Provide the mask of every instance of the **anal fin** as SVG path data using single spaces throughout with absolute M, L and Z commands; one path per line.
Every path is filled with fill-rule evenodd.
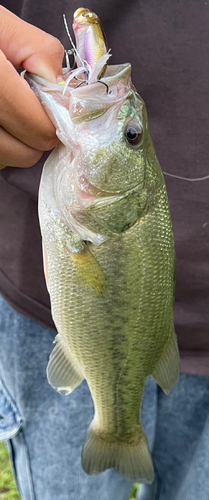
M 152 376 L 160 387 L 161 387 L 165 394 L 168 394 L 176 385 L 178 383 L 180 370 L 180 361 L 176 335 L 174 331 L 166 344 L 164 350 L 158 363 L 152 375 Z
M 65 395 L 69 394 L 82 382 L 84 378 L 76 362 L 71 355 L 68 347 L 64 341 L 58 333 L 55 339 L 56 344 L 50 356 L 49 361 L 47 368 L 47 377 L 49 382 L 51 386 L 59 392 Z

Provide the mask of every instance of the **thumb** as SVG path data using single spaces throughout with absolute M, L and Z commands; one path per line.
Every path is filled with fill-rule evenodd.
M 25 22 L 0 5 L 0 48 L 11 63 L 17 68 L 21 67 L 32 73 L 39 75 L 52 82 L 56 81 L 57 77 L 62 74 L 62 62 L 64 54 L 64 49 L 59 40 L 36 27 Z

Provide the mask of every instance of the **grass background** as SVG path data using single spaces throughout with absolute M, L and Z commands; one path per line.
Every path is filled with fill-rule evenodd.
M 0 443 L 0 500 L 20 500 L 12 473 L 12 469 L 10 464 L 8 452 L 5 443 Z
M 12 468 L 9 459 L 9 455 L 5 443 L 0 443 L 0 500 L 20 500 L 20 496 L 18 494 L 14 479 L 13 480 Z M 129 500 L 135 500 L 137 491 L 138 485 L 134 485 L 131 495 Z

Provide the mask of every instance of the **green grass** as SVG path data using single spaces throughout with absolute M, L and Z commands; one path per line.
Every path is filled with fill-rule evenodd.
M 13 477 L 11 464 L 10 464 L 8 452 L 5 444 L 4 443 L 0 443 L 0 500 L 20 500 L 15 483 Z
M 136 483 L 135 483 L 131 492 L 131 494 L 129 498 L 129 500 L 135 500 L 136 498 L 137 491 L 139 490 L 140 486 L 140 484 Z
M 8 452 L 5 444 L 0 442 L 0 500 L 20 500 L 15 483 L 13 477 L 11 464 L 10 464 Z M 129 500 L 135 500 L 137 491 L 140 485 L 135 484 L 132 490 Z

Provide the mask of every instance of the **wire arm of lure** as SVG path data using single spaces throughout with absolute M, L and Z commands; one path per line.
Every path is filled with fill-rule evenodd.
M 71 49 L 74 55 L 74 59 L 75 58 L 75 54 L 80 61 L 84 71 L 88 74 L 87 75 L 89 74 L 89 66 L 87 62 L 83 59 L 81 57 L 74 43 L 70 34 L 66 18 L 65 14 L 63 14 L 63 19 L 66 31 L 71 44 L 72 45 L 72 49 Z

